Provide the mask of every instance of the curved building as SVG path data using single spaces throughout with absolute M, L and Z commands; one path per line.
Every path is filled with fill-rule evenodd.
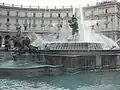
M 60 28 L 60 24 L 63 23 L 68 27 L 67 22 L 69 20 L 73 13 L 73 9 L 72 6 L 66 7 L 64 6 L 60 7 L 56 7 L 56 6 L 50 9 L 49 7 L 42 7 L 38 6 L 36 7 L 19 5 L 13 5 L 15 4 L 9 5 L 10 4 L 1 3 L 0 6 L 0 46 L 5 43 L 5 39 L 6 40 L 12 36 L 16 31 L 17 26 L 20 25 L 23 33 L 32 32 L 38 33 L 45 34 L 49 33 L 54 32 Z

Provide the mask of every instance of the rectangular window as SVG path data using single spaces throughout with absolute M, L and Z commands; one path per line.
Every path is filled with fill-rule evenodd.
M 91 16 L 94 16 L 94 11 L 91 11 Z
M 108 9 L 105 9 L 105 13 L 108 13 Z
M 52 20 L 50 20 L 50 23 L 52 23 Z
M 50 13 L 50 17 L 52 17 L 52 13 Z
M 16 12 L 16 16 L 18 16 L 18 14 L 20 13 Z
M 7 18 L 7 22 L 11 21 L 9 20 L 11 19 Z
M 106 24 L 105 27 L 108 28 L 108 24 Z
M 42 20 L 42 23 L 44 23 L 44 20 Z
M 27 20 L 26 19 L 24 23 L 27 24 Z
M 29 19 L 29 29 L 31 26 L 31 19 Z
M 44 13 L 42 13 L 42 18 L 44 18 Z
M 60 23 L 60 20 L 58 20 L 58 23 Z
M 94 30 L 94 25 L 92 25 L 92 30 Z
M 7 11 L 7 16 L 9 16 L 9 11 Z
M 84 17 L 85 16 L 85 12 L 83 12 Z
M 37 14 L 33 13 L 33 17 L 36 17 L 36 15 Z
M 16 23 L 18 23 L 18 19 L 16 19 Z
M 108 20 L 108 16 L 106 16 L 106 20 Z
M 69 17 L 69 13 L 67 13 L 66 16 Z
M 35 22 L 37 21 L 33 20 L 33 24 L 37 23 Z
M 60 13 L 58 13 L 58 17 L 60 17 Z
M 25 17 L 27 17 L 27 12 L 25 12 Z

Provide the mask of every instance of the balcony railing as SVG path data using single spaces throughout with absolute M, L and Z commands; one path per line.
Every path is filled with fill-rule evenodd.
M 42 33 L 54 33 L 58 31 L 54 29 L 50 30 L 45 29 L 43 30 L 41 29 L 37 30 L 39 29 L 34 30 L 33 28 L 33 30 L 29 29 L 25 30 L 21 30 L 21 32 L 29 32 Z M 14 33 L 18 31 L 15 29 L 0 29 L 0 33 L 3 32 L 11 32 L 12 33 L 13 32 Z
M 73 8 L 72 4 L 71 6 L 56 6 L 58 7 L 54 6 L 49 6 L 51 7 L 45 6 L 30 6 L 32 5 L 28 6 L 19 5 L 11 4 L 7 4 L 3 2 L 4 3 L 0 3 L 1 6 L 6 6 L 13 7 L 26 8 L 41 9 L 60 9 L 69 8 Z

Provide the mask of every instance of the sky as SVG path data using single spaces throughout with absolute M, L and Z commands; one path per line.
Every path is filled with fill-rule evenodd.
M 21 4 L 25 6 L 31 6 L 29 5 L 35 6 L 39 6 L 37 5 L 42 6 L 72 6 L 70 5 L 75 6 L 80 6 L 78 5 L 84 6 L 88 4 L 94 4 L 98 1 L 101 2 L 99 1 L 104 1 L 106 0 L 0 0 L 0 3 L 4 3 L 2 2 L 9 4 L 14 4 L 21 5 Z

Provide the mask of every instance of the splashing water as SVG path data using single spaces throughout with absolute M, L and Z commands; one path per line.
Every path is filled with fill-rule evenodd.
M 59 39 L 56 39 L 55 35 L 53 34 L 48 35 L 48 36 L 43 39 L 40 35 L 37 35 L 34 33 L 28 36 L 30 37 L 32 42 L 31 45 L 32 45 L 39 48 L 40 49 L 44 50 L 44 48 L 46 44 L 46 42 L 49 43 L 98 43 L 100 44 L 101 47 L 102 45 L 102 49 L 108 50 L 114 48 L 112 47 L 116 48 L 120 48 L 119 47 L 116 42 L 109 38 L 101 34 L 96 33 L 89 28 L 90 27 L 85 26 L 85 22 L 84 21 L 82 7 L 78 7 L 80 8 L 75 8 L 74 11 L 75 11 L 75 15 L 78 21 L 77 20 L 79 27 L 79 33 L 76 40 L 75 41 L 75 42 L 74 41 L 74 40 L 72 41 L 73 36 L 72 35 L 72 31 L 70 27 L 68 28 L 67 28 L 63 26 L 63 29 L 62 27 L 59 33 Z

